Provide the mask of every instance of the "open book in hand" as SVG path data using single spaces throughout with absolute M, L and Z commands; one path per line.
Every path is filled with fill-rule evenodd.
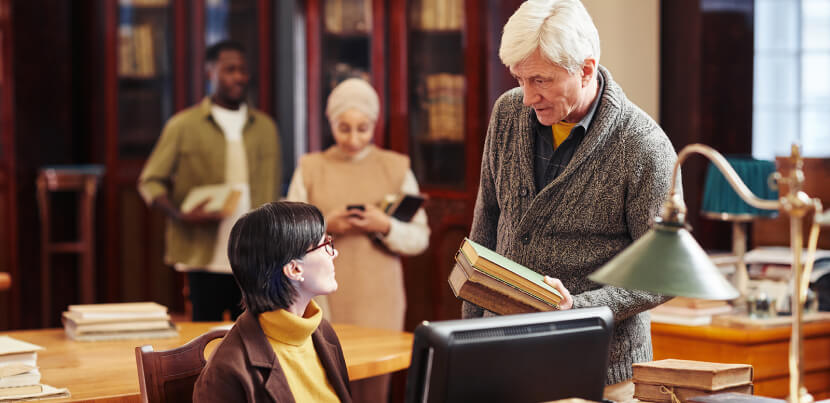
M 425 195 L 405 194 L 399 195 L 387 195 L 378 207 L 388 215 L 401 221 L 406 222 L 411 221 L 414 216 L 424 203 L 426 199 Z
M 241 192 L 230 184 L 216 184 L 214 185 L 206 185 L 194 187 L 187 195 L 182 203 L 180 210 L 184 213 L 190 213 L 200 205 L 204 204 L 203 211 L 210 213 L 220 213 L 224 216 L 228 216 L 234 212 L 241 197 Z

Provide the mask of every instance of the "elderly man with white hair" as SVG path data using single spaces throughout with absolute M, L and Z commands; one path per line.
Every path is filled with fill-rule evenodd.
M 645 311 L 667 300 L 662 296 L 597 284 L 586 277 L 647 231 L 669 189 L 672 168 L 677 156 L 671 143 L 656 122 L 629 100 L 607 70 L 599 64 L 600 50 L 598 33 L 589 15 L 579 0 L 529 0 L 522 4 L 505 25 L 499 55 L 520 86 L 504 93 L 495 103 L 488 128 L 482 160 L 480 182 L 470 238 L 548 277 L 544 280 L 561 291 L 564 297 L 560 309 L 607 306 L 613 311 L 615 321 L 605 393 L 610 400 L 629 400 L 633 397 L 632 363 L 652 360 L 649 316 Z M 473 317 L 492 314 L 465 301 L 462 316 Z

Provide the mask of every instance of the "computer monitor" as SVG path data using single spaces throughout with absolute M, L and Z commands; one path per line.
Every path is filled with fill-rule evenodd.
M 411 364 L 408 374 L 406 390 L 406 402 L 538 402 L 574 397 L 602 402 L 609 356 L 609 348 L 613 330 L 613 315 L 608 307 L 590 308 L 457 320 L 422 323 L 415 329 Z

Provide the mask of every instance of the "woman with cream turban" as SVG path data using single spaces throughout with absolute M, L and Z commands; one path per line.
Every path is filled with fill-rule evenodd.
M 401 222 L 385 214 L 376 206 L 389 194 L 419 194 L 419 188 L 407 156 L 375 147 L 372 143 L 375 125 L 379 112 L 379 99 L 374 89 L 364 80 L 351 77 L 334 88 L 327 101 L 326 113 L 336 144 L 322 152 L 312 153 L 301 158 L 289 186 L 287 200 L 311 203 L 323 211 L 328 226 L 327 230 L 334 238 L 340 252 L 337 265 L 338 291 L 327 296 L 327 302 L 319 301 L 331 322 L 397 330 L 403 330 L 406 303 L 403 274 L 399 255 L 417 255 L 427 248 L 429 236 L 426 213 L 421 208 L 410 222 Z M 389 375 L 351 383 L 354 401 L 386 402 L 387 398 Z M 346 208 L 353 205 L 362 205 L 364 210 Z

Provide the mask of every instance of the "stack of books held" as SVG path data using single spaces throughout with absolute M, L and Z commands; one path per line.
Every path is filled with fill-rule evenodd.
M 176 337 L 178 333 L 175 325 L 171 322 L 165 306 L 152 302 L 94 304 L 86 305 L 70 305 L 68 311 L 64 312 L 62 319 L 67 336 L 74 340 L 87 341 Z
M 0 401 L 28 399 L 51 397 L 68 397 L 68 391 L 41 384 L 41 376 L 37 364 L 37 352 L 44 348 L 36 345 L 7 336 L 0 336 Z
M 495 252 L 465 237 L 455 257 L 456 262 L 448 280 L 453 292 L 457 297 L 499 314 L 510 314 L 556 310 L 563 297 L 558 291 L 544 282 L 542 275 Z
M 676 399 L 683 403 L 698 396 L 727 393 L 753 394 L 753 369 L 751 365 L 745 364 L 733 364 L 671 359 L 633 364 L 633 382 L 635 386 L 634 398 L 643 401 L 670 403 Z
M 698 326 L 709 325 L 715 315 L 729 314 L 733 311 L 733 307 L 726 301 L 695 299 L 697 298 L 676 297 L 650 310 L 651 318 L 652 322 L 686 325 L 687 326 Z

